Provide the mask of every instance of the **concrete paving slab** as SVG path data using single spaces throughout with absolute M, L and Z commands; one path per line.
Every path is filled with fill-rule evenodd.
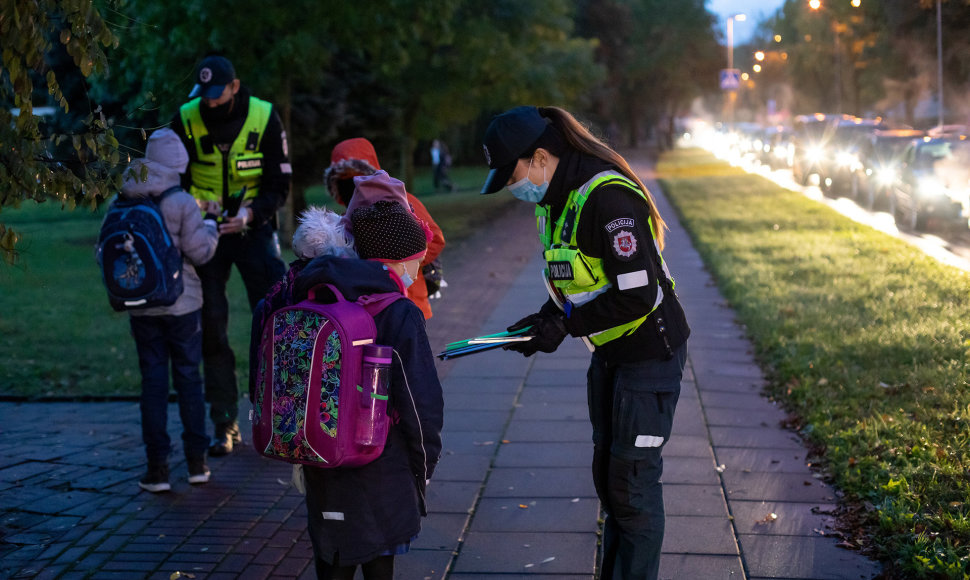
M 450 431 L 480 431 L 499 432 L 503 429 L 509 418 L 509 411 L 465 410 L 456 409 L 446 414 L 444 421 L 444 428 Z
M 573 421 L 579 423 L 589 424 L 589 417 L 588 404 L 584 402 L 548 402 L 520 403 L 516 406 L 515 419 L 528 421 L 532 420 L 539 421 L 553 420 L 558 421 Z
M 731 507 L 737 532 L 743 534 L 821 536 L 834 530 L 835 518 L 828 514 L 837 507 L 833 504 L 767 501 L 763 502 L 749 501 L 732 501 Z
M 587 387 L 586 374 L 585 370 L 579 371 L 568 369 L 557 368 L 548 370 L 535 370 L 531 371 L 526 379 L 526 386 L 544 386 L 552 388 L 576 388 L 585 391 Z M 589 366 L 588 355 L 586 358 L 586 365 Z
M 498 579 L 503 580 L 534 580 L 538 577 L 542 577 L 538 571 L 537 574 L 515 574 L 467 573 L 453 574 L 448 576 L 449 580 L 494 580 Z M 551 576 L 547 574 L 546 578 L 553 577 L 562 580 L 587 580 L 594 577 L 590 574 L 583 575 L 577 574 L 566 574 L 558 573 Z
M 567 498 L 520 495 L 516 497 L 504 498 L 483 497 L 476 508 L 474 516 L 474 525 L 477 532 L 587 532 L 595 535 L 597 528 L 596 520 L 599 514 L 599 504 L 595 498 Z
M 455 366 L 448 371 L 448 378 L 485 378 L 489 377 L 506 378 L 520 378 L 524 375 L 530 364 L 527 358 L 497 349 L 499 351 L 489 351 L 457 359 Z
M 579 498 L 595 498 L 596 494 L 590 468 L 571 467 L 559 468 L 504 468 L 498 467 L 492 470 L 482 496 L 492 498 L 535 497 L 556 497 L 572 499 Z
M 854 552 L 836 547 L 836 542 L 829 538 L 809 538 L 797 536 L 777 536 L 751 535 L 742 537 L 749 573 L 752 578 L 774 578 L 842 580 L 857 580 L 863 578 L 873 578 L 879 571 L 877 565 Z
M 422 520 L 420 532 L 417 539 L 412 544 L 412 550 L 453 550 L 456 544 L 456 540 L 460 538 L 469 517 L 469 513 L 444 513 L 433 510 L 427 517 Z M 433 507 L 433 501 L 428 503 Z
M 464 455 L 455 454 L 444 456 L 440 459 L 433 475 L 433 481 L 469 481 L 476 482 L 484 480 L 489 470 L 492 458 L 484 456 Z
M 730 519 L 726 517 L 694 516 L 667 516 L 666 521 L 666 531 L 662 549 L 662 553 L 724 555 L 738 556 L 739 552 L 734 536 Z
M 702 404 L 705 409 L 714 408 L 741 409 L 740 410 L 758 409 L 765 405 L 774 405 L 766 399 L 757 393 L 737 393 L 712 390 L 707 389 L 703 380 L 699 379 L 697 384 L 701 399 Z
M 470 409 L 484 411 L 502 411 L 506 413 L 513 406 L 516 396 L 515 392 L 494 393 L 486 395 L 481 393 L 463 392 L 464 393 L 446 392 L 444 396 L 444 408 L 446 417 L 452 411 L 462 411 Z
M 452 513 L 467 514 L 473 508 L 481 489 L 481 483 L 473 481 L 467 482 L 441 481 L 434 481 L 428 484 L 426 495 L 429 512 L 440 513 Z
M 804 448 L 795 450 L 781 449 L 775 450 L 767 449 L 737 448 L 719 447 L 715 452 L 717 463 L 725 465 L 728 470 L 733 471 L 787 472 L 805 474 L 809 473 L 808 462 L 808 451 Z
M 592 442 L 592 428 L 588 420 L 525 420 L 516 413 L 515 417 L 509 424 L 505 434 L 505 441 L 514 442 Z
M 663 457 L 691 457 L 706 458 L 712 461 L 714 456 L 709 440 L 706 436 L 694 435 L 684 435 L 686 436 L 673 437 L 665 444 L 663 452 Z
M 705 485 L 674 483 L 664 481 L 663 488 L 665 511 L 668 516 L 703 516 L 724 517 L 728 516 L 726 501 L 720 485 Z
M 700 359 L 693 365 L 696 376 L 718 377 L 729 377 L 743 379 L 747 379 L 754 382 L 763 382 L 764 378 L 762 369 L 757 366 L 753 360 L 747 361 L 732 361 L 712 359 Z
M 534 442 L 522 443 L 512 442 L 501 446 L 494 463 L 495 467 L 583 467 L 591 465 L 593 447 L 592 442 L 586 443 L 556 443 Z
M 744 578 L 744 574 L 740 557 L 734 556 L 703 555 L 691 554 L 663 554 L 660 565 L 659 578 L 663 580 L 684 580 L 688 579 L 707 580 L 740 580 Z
M 663 462 L 663 483 L 719 484 L 720 480 L 713 461 L 705 458 L 672 456 L 666 456 Z
M 761 395 L 767 383 L 762 379 L 755 379 L 747 377 L 740 377 L 708 372 L 701 373 L 695 372 L 695 377 L 700 377 L 703 382 L 705 392 L 716 391 L 723 391 L 741 394 L 747 394 L 751 393 Z
M 674 417 L 674 421 L 672 433 L 672 438 L 687 435 L 708 436 L 708 429 L 705 420 L 704 414 L 699 405 L 686 398 L 682 395 L 677 406 Z
M 726 469 L 721 475 L 729 501 L 745 500 L 764 501 L 829 502 L 835 501 L 835 493 L 832 488 L 820 480 L 813 478 L 811 474 L 753 472 L 739 472 Z
M 531 577 L 535 575 L 573 575 L 577 573 L 591 575 L 594 569 L 597 537 L 594 533 L 564 533 L 558 532 L 536 533 L 498 533 L 472 532 L 467 537 L 457 558 L 452 567 L 452 572 L 456 575 L 487 572 L 493 574 L 525 574 Z
M 518 402 L 523 405 L 559 403 L 576 403 L 586 405 L 588 399 L 587 390 L 585 386 L 581 388 L 566 388 L 546 386 L 539 386 L 531 384 L 521 392 Z
M 545 371 L 549 370 L 566 371 L 581 373 L 585 375 L 590 363 L 590 359 L 588 355 L 579 354 L 574 356 L 569 355 L 552 357 L 548 356 L 537 356 L 532 366 L 532 371 Z
M 790 431 L 783 430 L 779 428 L 710 426 L 710 434 L 714 447 L 732 447 L 781 450 L 798 450 L 804 448 L 801 440 L 797 435 Z
M 780 428 L 780 424 L 788 415 L 781 409 L 771 404 L 765 405 L 761 404 L 758 408 L 740 412 L 736 409 L 719 408 L 713 407 L 705 410 L 705 416 L 708 424 L 712 426 L 751 427 L 763 427 Z
M 497 447 L 501 442 L 502 430 L 495 430 L 490 432 L 480 431 L 463 431 L 447 430 L 442 433 L 442 455 L 466 454 L 490 457 L 495 455 Z
M 522 377 L 505 377 L 473 378 L 452 375 L 442 383 L 444 395 L 446 398 L 453 394 L 472 394 L 490 396 L 508 393 L 514 395 L 520 391 L 522 384 Z
M 438 551 L 413 549 L 407 555 L 396 557 L 394 561 L 394 578 L 422 580 L 423 579 L 431 580 L 445 578 L 445 574 L 452 557 L 451 553 L 447 551 Z M 316 578 L 315 571 L 310 578 Z M 312 572 L 312 565 L 309 571 Z

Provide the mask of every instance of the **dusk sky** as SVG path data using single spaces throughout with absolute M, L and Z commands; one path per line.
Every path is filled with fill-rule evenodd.
M 721 17 L 722 33 L 726 35 L 726 19 L 733 14 L 744 13 L 747 17 L 744 22 L 734 22 L 734 40 L 736 45 L 747 42 L 750 38 L 759 22 L 772 15 L 784 4 L 784 0 L 708 0 L 708 9 Z

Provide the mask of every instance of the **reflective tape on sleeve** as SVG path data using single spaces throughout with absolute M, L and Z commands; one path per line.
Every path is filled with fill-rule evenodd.
M 621 291 L 644 286 L 649 285 L 649 276 L 646 270 L 640 270 L 638 271 L 617 275 L 617 287 Z

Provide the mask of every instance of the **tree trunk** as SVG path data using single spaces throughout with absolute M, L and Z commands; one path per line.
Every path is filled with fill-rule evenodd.
M 280 221 L 281 240 L 288 245 L 295 230 L 296 218 L 306 207 L 306 200 L 302 188 L 298 190 L 293 187 L 291 178 L 290 190 L 285 203 Z M 292 112 L 292 86 L 291 79 L 287 78 L 285 82 L 280 106 L 283 118 L 281 119 L 287 136 L 287 144 L 293 142 L 291 130 L 292 126 L 291 120 Z

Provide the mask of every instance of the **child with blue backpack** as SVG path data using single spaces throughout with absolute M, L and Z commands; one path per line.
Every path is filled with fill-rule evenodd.
M 180 174 L 185 171 L 189 158 L 181 141 L 172 130 L 165 128 L 155 131 L 147 141 L 145 157 L 131 161 L 119 198 L 128 199 L 150 197 L 155 199 L 173 243 L 181 252 L 183 260 L 181 273 L 183 292 L 172 305 L 129 310 L 131 332 L 135 341 L 141 376 L 141 395 L 140 402 L 142 433 L 148 464 L 147 472 L 138 483 L 141 488 L 154 493 L 170 490 L 168 458 L 172 450 L 167 425 L 170 368 L 183 428 L 182 437 L 183 449 L 187 463 L 189 484 L 201 484 L 209 481 L 210 472 L 206 464 L 206 452 L 209 442 L 205 427 L 205 405 L 200 367 L 202 354 L 201 314 L 202 300 L 201 283 L 193 266 L 205 263 L 215 254 L 218 238 L 217 224 L 212 220 L 204 220 L 195 199 L 180 187 Z

